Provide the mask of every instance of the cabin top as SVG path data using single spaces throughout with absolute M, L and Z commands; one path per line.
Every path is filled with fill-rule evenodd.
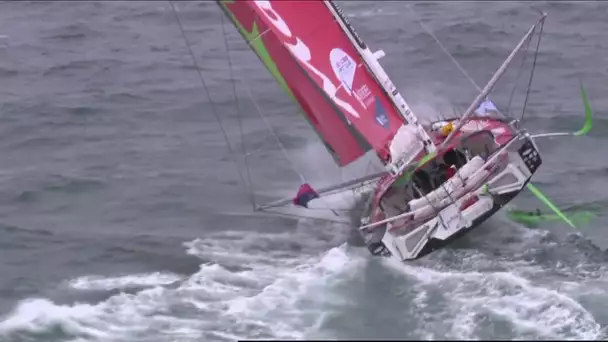
M 438 175 L 435 180 L 429 180 L 423 188 L 424 192 L 434 191 L 445 180 L 439 169 L 446 171 L 453 165 L 457 170 L 477 155 L 486 160 L 497 149 L 513 138 L 517 134 L 504 117 L 484 116 L 469 117 L 469 122 L 461 127 L 452 140 L 449 146 L 435 155 L 429 156 L 427 160 L 423 160 L 426 155 L 423 149 L 418 148 L 398 150 L 395 146 L 394 151 L 400 151 L 403 165 L 397 165 L 401 167 L 398 173 L 389 174 L 380 180 L 374 200 L 379 202 L 391 187 L 400 186 L 409 181 L 416 181 L 413 176 L 426 173 Z M 425 127 L 436 146 L 440 145 L 451 131 L 450 129 L 457 118 L 434 122 Z M 414 160 L 421 164 L 417 166 L 415 170 L 405 170 L 404 166 Z M 404 157 L 406 150 L 416 157 Z

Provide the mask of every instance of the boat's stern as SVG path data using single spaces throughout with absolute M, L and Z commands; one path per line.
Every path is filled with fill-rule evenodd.
M 520 133 L 498 148 L 487 158 L 478 155 L 469 160 L 456 174 L 441 187 L 424 197 L 409 202 L 410 211 L 413 215 L 405 220 L 398 220 L 388 223 L 381 241 L 391 254 L 401 260 L 410 260 L 419 258 L 445 245 L 474 228 L 491 216 L 517 195 L 529 181 L 543 161 L 534 141 L 525 133 Z M 425 211 L 428 218 L 424 219 Z

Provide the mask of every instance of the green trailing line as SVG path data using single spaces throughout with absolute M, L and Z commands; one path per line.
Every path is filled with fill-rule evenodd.
M 579 131 L 575 132 L 574 133 L 575 136 L 579 136 L 587 134 L 592 128 L 592 111 L 586 92 L 582 82 L 582 80 L 580 86 L 581 91 L 581 95 L 585 110 L 585 123 L 583 127 Z
M 540 200 L 552 210 L 564 221 L 570 225 L 571 227 L 576 228 L 576 227 L 572 221 L 556 206 L 548 199 L 548 197 L 543 194 L 537 187 L 530 183 L 528 183 L 527 188 Z
M 539 223 L 549 221 L 560 221 L 563 219 L 558 215 L 554 214 L 542 213 L 538 210 L 535 212 L 531 212 L 514 209 L 509 208 L 507 212 L 508 217 L 514 221 L 533 227 L 537 226 Z M 584 224 L 588 223 L 591 219 L 595 218 L 595 214 L 590 211 L 577 211 L 569 213 L 569 219 L 578 224 Z
M 544 133 L 532 135 L 533 138 L 547 137 L 558 136 L 580 136 L 585 135 L 592 129 L 593 123 L 592 118 L 593 114 L 586 92 L 582 82 L 581 83 L 580 87 L 581 91 L 581 96 L 585 110 L 585 122 L 583 127 L 579 130 L 575 132 L 570 132 L 548 133 Z
M 575 136 L 581 136 L 587 134 L 592 128 L 592 111 L 582 80 L 580 86 L 581 92 L 581 96 L 585 110 L 585 123 L 583 127 L 579 130 L 571 134 Z M 571 226 L 571 227 L 576 228 L 573 222 L 550 201 L 547 196 L 542 193 L 538 188 L 531 183 L 527 183 L 527 188 L 540 200 L 552 210 L 554 211 L 556 215 Z
M 550 214 L 532 215 L 528 213 L 520 211 L 510 211 L 509 216 L 518 221 L 535 222 L 542 220 L 560 219 L 564 221 L 573 228 L 577 228 L 570 218 L 563 213 L 559 208 L 550 201 L 548 197 L 541 192 L 538 188 L 531 183 L 527 183 L 527 188 L 540 200 L 556 214 L 554 215 Z M 592 110 L 582 81 L 580 85 L 582 99 L 585 110 L 585 122 L 583 127 L 579 130 L 570 134 L 577 136 L 586 135 L 592 128 Z M 413 173 L 416 169 L 435 157 L 438 153 L 434 152 L 424 156 L 416 165 L 414 168 L 404 173 L 398 180 L 393 183 L 393 186 L 403 186 L 405 182 L 409 181 Z M 575 213 L 577 221 L 587 221 L 593 217 L 593 213 L 589 212 Z

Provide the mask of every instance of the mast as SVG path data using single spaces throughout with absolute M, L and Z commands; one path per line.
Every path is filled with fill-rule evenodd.
M 345 16 L 340 8 L 330 0 L 324 0 L 324 2 L 343 30 L 365 62 L 376 79 L 393 103 L 399 112 L 405 119 L 407 123 L 415 126 L 419 135 L 423 140 L 424 146 L 428 153 L 435 152 L 436 149 L 434 144 L 426 131 L 420 124 L 417 118 L 413 113 L 396 87 L 378 61 L 381 58 L 385 55 L 383 50 L 378 50 L 374 54 L 358 35 Z
M 543 13 L 540 19 L 529 30 L 520 41 L 508 57 L 494 74 L 490 80 L 470 105 L 463 115 L 458 121 L 456 125 L 440 146 L 441 149 L 448 145 L 450 141 L 453 137 L 466 122 L 466 119 L 474 113 L 474 110 L 480 105 L 483 100 L 489 93 L 499 79 L 504 73 L 515 56 L 532 34 L 538 24 L 544 21 L 548 14 Z

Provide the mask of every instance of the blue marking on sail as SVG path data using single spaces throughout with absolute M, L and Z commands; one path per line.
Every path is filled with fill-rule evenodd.
M 376 102 L 375 111 L 375 116 L 376 122 L 385 128 L 389 128 L 390 121 L 389 121 L 386 110 L 383 106 L 381 102 L 381 100 L 377 95 L 375 101 Z

